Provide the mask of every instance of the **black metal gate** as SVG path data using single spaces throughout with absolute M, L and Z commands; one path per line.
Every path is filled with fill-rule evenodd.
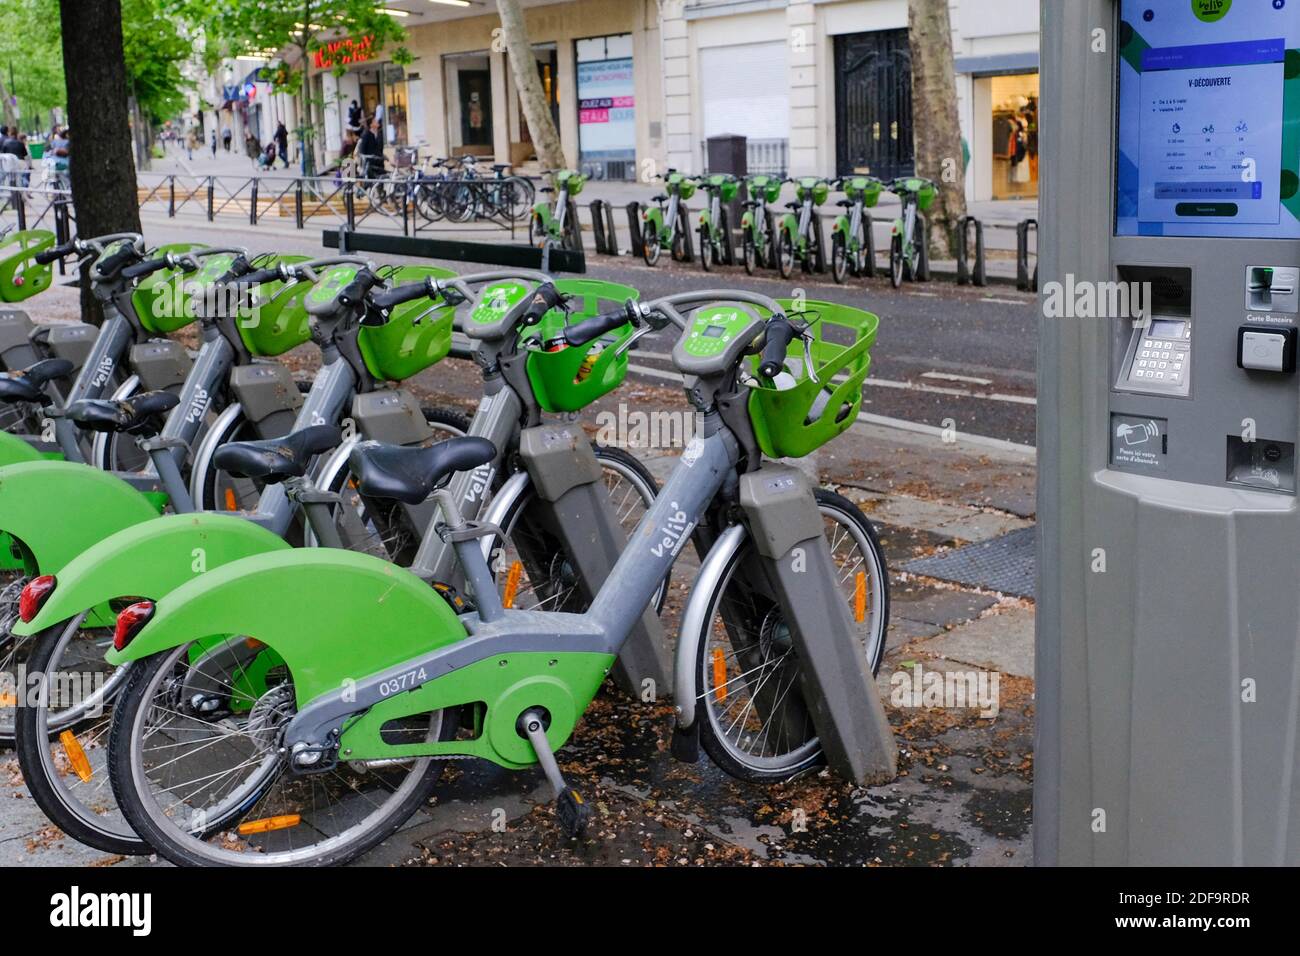
M 912 109 L 910 51 L 907 29 L 835 36 L 835 59 L 837 164 L 839 176 L 865 171 L 884 180 L 915 173 Z

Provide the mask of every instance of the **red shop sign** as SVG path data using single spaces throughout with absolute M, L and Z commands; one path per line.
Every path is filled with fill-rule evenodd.
M 368 35 L 358 38 L 345 38 L 326 42 L 314 52 L 314 66 L 319 69 L 330 69 L 337 63 L 345 65 L 371 60 L 373 53 L 374 35 Z

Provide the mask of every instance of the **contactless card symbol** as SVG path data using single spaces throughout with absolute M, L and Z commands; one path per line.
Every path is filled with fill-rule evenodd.
M 1121 439 L 1129 446 L 1141 445 L 1159 436 L 1160 432 L 1159 426 L 1153 421 L 1138 424 L 1120 423 L 1116 429 L 1116 438 Z

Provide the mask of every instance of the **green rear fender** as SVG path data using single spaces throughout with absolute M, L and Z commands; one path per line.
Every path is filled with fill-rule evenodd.
M 58 572 L 56 589 L 33 622 L 15 627 L 16 634 L 32 635 L 110 600 L 125 597 L 139 597 L 157 600 L 203 574 L 248 556 L 289 549 L 289 545 L 275 534 L 240 517 L 220 514 L 190 514 L 159 517 L 124 529 L 91 546 Z
M 663 212 L 659 207 L 655 206 L 644 210 L 643 215 L 643 219 L 647 226 L 652 228 L 650 235 L 657 237 L 661 235 L 663 231 Z
M 417 576 L 380 559 L 356 552 L 323 548 L 277 551 L 238 560 L 193 579 L 159 600 L 154 617 L 123 652 L 111 651 L 106 657 L 114 666 L 209 637 L 235 635 L 251 637 L 264 642 L 286 662 L 292 674 L 299 706 L 359 679 L 465 637 L 467 632 L 445 601 Z
M 847 216 L 841 215 L 835 218 L 832 227 L 832 232 L 841 234 L 847 237 L 849 232 L 849 220 Z
M 120 530 L 158 517 L 158 512 L 146 497 L 113 475 L 82 464 L 57 461 L 37 461 L 0 468 L 0 530 L 12 536 L 25 549 L 33 573 L 56 574 L 85 550 Z
M 27 462 L 43 461 L 47 458 L 30 443 L 20 436 L 7 432 L 0 431 L 0 467 Z
M 798 220 L 792 213 L 787 213 L 781 218 L 779 228 L 789 234 L 791 238 L 797 245 L 798 237 Z

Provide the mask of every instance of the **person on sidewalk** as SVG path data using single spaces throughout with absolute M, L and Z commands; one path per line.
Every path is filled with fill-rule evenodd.
M 233 137 L 233 131 L 229 126 L 222 130 L 222 140 L 224 149 L 228 152 L 230 151 Z
M 380 118 L 376 115 L 371 120 L 365 132 L 361 137 L 356 148 L 356 152 L 359 162 L 359 171 L 362 178 L 373 179 L 382 176 L 384 168 L 384 155 L 379 135 L 380 125 Z
M 217 154 L 217 134 L 215 130 L 210 135 L 210 139 L 211 155 L 214 160 Z
M 280 159 L 286 170 L 289 168 L 288 149 L 288 132 L 282 120 L 274 131 L 273 138 Z
M 362 110 L 356 99 L 353 99 L 348 110 L 348 121 L 349 129 L 354 131 L 359 134 L 362 130 Z

